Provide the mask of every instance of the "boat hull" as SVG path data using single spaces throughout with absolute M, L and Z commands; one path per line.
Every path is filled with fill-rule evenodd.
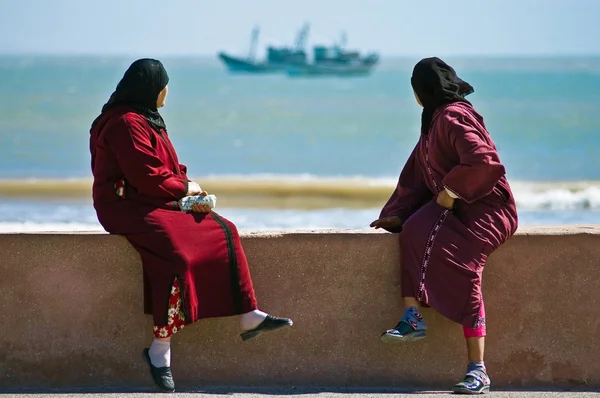
M 344 66 L 320 65 L 309 65 L 289 67 L 286 70 L 287 75 L 291 77 L 315 77 L 324 76 L 353 77 L 368 76 L 373 70 L 375 65 L 369 64 L 363 64 L 361 65 Z
M 277 65 L 255 62 L 251 60 L 230 56 L 224 53 L 218 53 L 219 58 L 230 72 L 237 73 L 263 74 L 270 73 L 280 73 L 286 70 L 286 65 Z

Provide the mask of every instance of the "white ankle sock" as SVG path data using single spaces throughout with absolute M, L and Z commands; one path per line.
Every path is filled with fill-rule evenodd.
M 242 315 L 240 321 L 240 326 L 242 330 L 250 330 L 255 328 L 259 326 L 265 319 L 267 314 L 259 310 L 256 310 L 249 312 Z
M 149 354 L 152 365 L 159 368 L 164 367 L 170 367 L 171 354 L 170 345 L 170 341 L 163 341 L 154 339 L 149 349 Z

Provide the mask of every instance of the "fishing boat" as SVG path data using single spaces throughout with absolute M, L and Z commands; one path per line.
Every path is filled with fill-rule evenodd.
M 342 33 L 340 41 L 332 46 L 328 47 L 324 46 L 315 46 L 313 49 L 314 62 L 295 65 L 291 65 L 286 68 L 287 74 L 292 77 L 313 76 L 337 76 L 341 77 L 362 76 L 368 75 L 372 72 L 379 61 L 379 55 L 375 52 L 362 57 L 358 51 L 349 51 L 345 50 L 347 39 L 346 33 Z
M 293 77 L 312 76 L 316 77 L 321 76 L 337 76 L 342 77 L 365 76 L 371 74 L 379 59 L 375 53 L 366 57 L 344 63 L 332 62 L 321 63 L 317 62 L 310 64 L 289 66 L 286 70 L 288 76 Z
M 251 37 L 249 53 L 247 57 L 238 57 L 221 52 L 217 55 L 231 73 L 249 73 L 253 74 L 285 72 L 287 67 L 307 64 L 307 57 L 305 49 L 305 45 L 309 30 L 309 24 L 304 24 L 297 34 L 294 47 L 275 47 L 271 46 L 267 48 L 267 54 L 266 59 L 261 60 L 257 60 L 256 55 L 256 50 L 260 31 L 259 27 L 255 27 L 251 33 Z

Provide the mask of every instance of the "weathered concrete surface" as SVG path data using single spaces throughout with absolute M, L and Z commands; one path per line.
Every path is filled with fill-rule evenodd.
M 428 339 L 411 345 L 386 347 L 379 342 L 379 333 L 395 324 L 401 313 L 397 244 L 394 235 L 357 231 L 332 231 L 328 233 L 246 234 L 243 240 L 250 263 L 259 302 L 264 310 L 295 319 L 293 329 L 245 343 L 239 340 L 237 318 L 203 320 L 179 333 L 173 341 L 173 371 L 180 389 L 214 386 L 264 386 L 409 387 L 445 388 L 462 378 L 466 359 L 461 328 L 429 310 L 424 310 L 429 327 Z M 0 391 L 19 389 L 126 388 L 144 387 L 151 384 L 140 352 L 151 340 L 151 318 L 142 314 L 141 270 L 138 255 L 120 236 L 85 234 L 7 235 L 0 235 L 0 369 Z M 600 387 L 600 345 L 596 341 L 600 331 L 600 227 L 524 229 L 489 259 L 484 280 L 489 335 L 486 361 L 496 388 L 556 388 L 566 386 L 587 389 Z

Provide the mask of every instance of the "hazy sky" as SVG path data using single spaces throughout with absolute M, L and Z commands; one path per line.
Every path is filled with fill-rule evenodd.
M 513 55 L 536 54 L 600 54 L 600 0 L 301 0 L 161 0 L 0 0 L 2 19 L 0 26 L 0 53 L 130 54 L 134 55 L 213 54 L 221 49 L 241 54 L 247 51 L 250 30 L 256 24 L 261 26 L 261 47 L 268 44 L 291 44 L 300 25 L 306 21 L 312 23 L 309 44 L 317 42 L 329 43 L 337 39 L 341 30 L 346 29 L 348 36 L 348 47 L 364 50 L 376 50 L 386 55 L 460 55 L 505 54 Z

